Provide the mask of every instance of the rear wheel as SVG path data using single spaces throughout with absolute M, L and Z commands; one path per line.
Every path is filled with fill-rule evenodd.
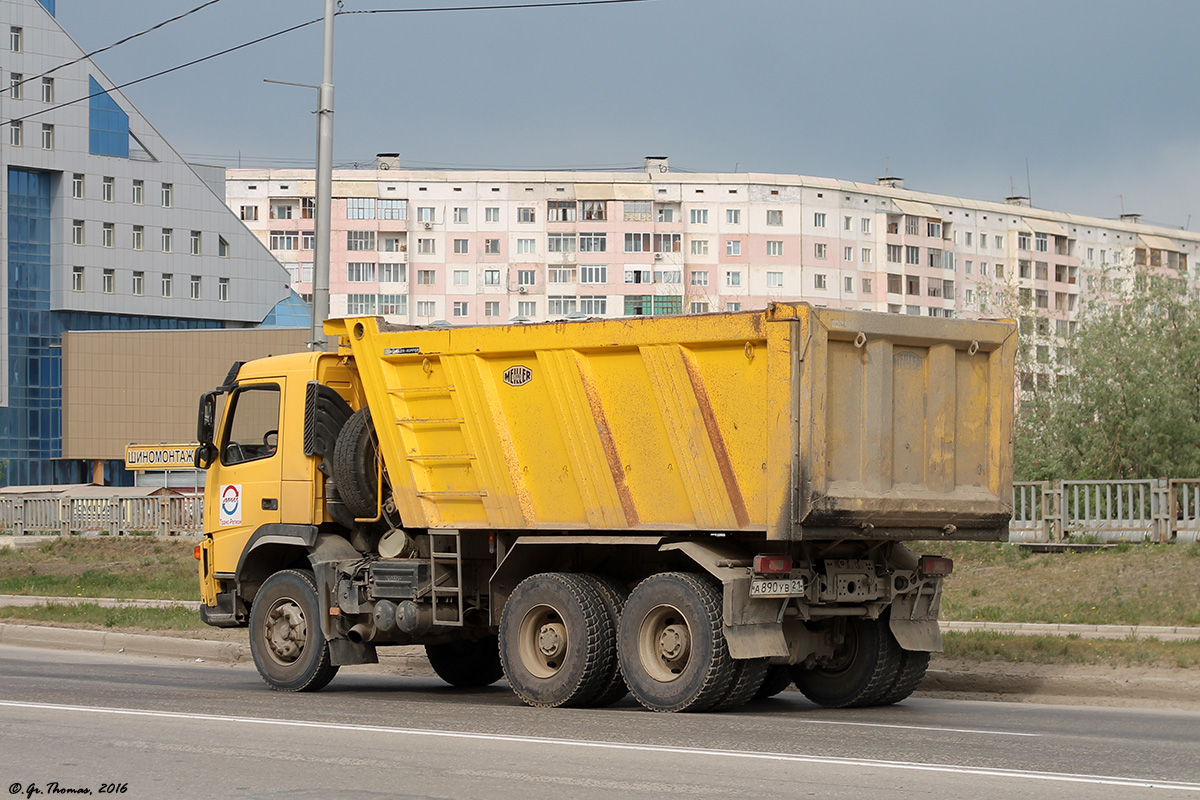
M 792 677 L 791 668 L 785 664 L 775 664 L 769 666 L 763 682 L 753 699 L 759 700 L 774 697 L 788 688 L 792 683 Z
M 747 703 L 756 696 L 766 677 L 770 666 L 767 658 L 757 658 L 754 659 L 735 660 L 734 677 L 724 697 L 713 706 L 713 710 L 725 710 L 739 707 Z
M 654 575 L 644 580 L 632 591 L 621 618 L 618 635 L 618 656 L 622 673 L 630 690 L 642 705 L 654 711 L 697 711 L 710 708 L 725 696 L 734 678 L 735 664 L 730 656 L 722 628 L 722 593 L 708 578 L 688 573 L 670 572 Z
M 900 667 L 901 650 L 885 620 L 869 620 L 858 616 L 841 619 L 844 626 L 843 639 L 832 657 L 825 663 L 811 669 L 792 667 L 792 674 L 798 689 L 812 702 L 829 707 L 862 707 L 876 704 L 896 682 Z
M 330 682 L 339 669 L 331 663 L 328 643 L 320 627 L 321 616 L 313 574 L 300 570 L 284 570 L 273 575 L 265 582 L 254 599 L 249 624 L 251 651 L 257 669 L 268 685 L 274 690 L 294 692 L 319 690 Z
M 491 685 L 504 676 L 500 659 L 497 636 L 492 635 L 478 639 L 426 645 L 426 653 L 432 668 L 441 679 L 453 686 L 465 688 L 476 688 Z
M 876 702 L 877 705 L 891 705 L 908 698 L 919 686 L 926 674 L 931 657 L 929 652 L 902 650 L 899 669 L 895 682 Z
M 517 585 L 504 608 L 500 630 L 500 653 L 504 672 L 514 692 L 528 705 L 541 707 L 582 706 L 590 704 L 607 688 L 615 649 L 612 622 L 600 594 L 592 583 L 581 576 L 565 573 L 542 573 L 530 577 Z
M 612 624 L 614 635 L 610 670 L 603 689 L 599 693 L 588 705 L 594 707 L 604 707 L 612 705 L 626 696 L 629 692 L 621 673 L 616 655 L 616 632 L 619 626 L 619 621 L 630 592 L 625 586 L 614 579 L 604 575 L 587 574 L 579 576 L 591 583 L 598 592 Z

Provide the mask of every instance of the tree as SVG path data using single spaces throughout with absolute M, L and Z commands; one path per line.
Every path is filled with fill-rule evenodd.
M 1093 302 L 1083 310 L 1077 330 L 1067 342 L 1068 365 L 1052 386 L 1037 388 L 1023 399 L 1017 422 L 1015 463 L 1018 479 L 1120 479 L 1200 476 L 1200 303 L 1188 295 L 1186 284 L 1177 274 L 1136 272 L 1130 291 Z

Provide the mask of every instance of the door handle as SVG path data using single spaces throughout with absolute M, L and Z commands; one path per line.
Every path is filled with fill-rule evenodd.
M 261 502 L 261 506 L 262 510 L 273 511 L 277 511 L 279 507 L 278 499 L 274 498 L 264 498 Z

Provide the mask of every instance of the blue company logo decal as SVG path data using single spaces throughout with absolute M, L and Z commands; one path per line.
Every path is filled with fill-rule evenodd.
M 516 365 L 506 369 L 503 375 L 503 381 L 507 384 L 514 387 L 520 387 L 530 382 L 532 378 L 532 371 L 528 367 L 520 365 Z
M 232 515 L 237 512 L 240 502 L 240 494 L 237 486 L 229 485 L 224 489 L 221 500 L 221 504 L 222 510 L 225 514 Z

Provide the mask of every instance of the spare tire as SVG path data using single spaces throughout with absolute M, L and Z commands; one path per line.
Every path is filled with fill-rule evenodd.
M 332 463 L 333 478 L 344 505 L 357 518 L 374 518 L 379 510 L 377 461 L 377 447 L 369 409 L 364 407 L 351 415 L 339 433 L 335 446 Z

